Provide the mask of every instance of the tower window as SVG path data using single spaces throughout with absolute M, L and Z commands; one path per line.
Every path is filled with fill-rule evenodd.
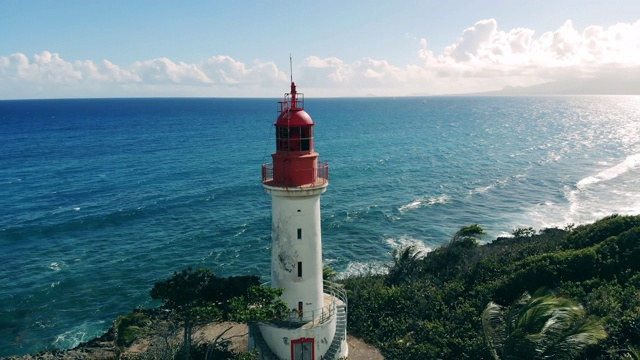
M 289 151 L 289 128 L 283 127 L 278 127 L 276 132 L 277 136 L 277 150 L 288 151 Z
M 307 151 L 311 150 L 312 130 L 310 127 L 306 127 L 301 129 L 301 151 Z
M 300 151 L 301 149 L 300 144 L 301 146 L 301 129 L 298 127 L 292 127 L 291 129 L 290 127 L 289 142 L 289 151 Z
M 302 262 L 298 262 L 298 277 L 302 277 Z
M 305 151 L 305 152 L 313 150 L 313 131 L 310 126 L 296 127 L 281 127 L 277 126 L 276 133 L 276 148 L 280 151 Z
M 297 230 L 297 239 L 300 240 L 302 239 L 302 230 L 303 229 L 299 228 Z

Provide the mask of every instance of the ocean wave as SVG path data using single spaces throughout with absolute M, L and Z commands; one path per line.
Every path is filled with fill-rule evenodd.
M 412 246 L 416 249 L 419 254 L 418 258 L 419 257 L 424 257 L 429 252 L 433 250 L 431 247 L 426 245 L 422 240 L 416 239 L 407 235 L 405 235 L 397 239 L 391 238 L 384 239 L 389 246 L 395 250 L 401 250 L 407 247 Z
M 469 195 L 471 195 L 479 193 L 484 193 L 494 188 L 495 188 L 496 184 L 492 184 L 490 185 L 485 186 L 481 187 L 478 187 L 474 189 L 469 192 Z
M 427 197 L 423 197 L 416 199 L 410 203 L 402 206 L 397 209 L 401 212 L 404 212 L 408 210 L 419 208 L 425 206 L 429 206 L 437 204 L 444 204 L 449 202 L 449 196 L 445 194 L 441 195 L 442 196 L 431 198 Z
M 104 321 L 96 323 L 84 323 L 73 328 L 56 336 L 55 340 L 50 344 L 57 349 L 67 349 L 75 347 L 81 343 L 100 335 L 103 331 Z
M 64 267 L 66 266 L 66 263 L 63 261 L 59 262 L 51 262 L 48 268 L 54 271 L 59 271 Z
M 576 187 L 577 185 L 578 190 L 583 190 L 588 186 L 597 183 L 613 179 L 634 169 L 640 164 L 640 153 L 628 156 L 625 160 L 619 163 L 612 167 L 606 169 L 593 176 L 589 176 L 578 181 Z
M 476 187 L 468 191 L 468 196 L 470 197 L 476 194 L 480 194 L 485 193 L 496 188 L 503 188 L 513 182 L 521 181 L 527 177 L 525 174 L 517 174 L 501 179 L 493 180 L 491 184 L 483 186 Z
M 368 262 L 350 262 L 347 267 L 344 271 L 338 273 L 337 278 L 340 279 L 346 279 L 352 277 L 356 277 L 365 275 L 380 274 L 387 274 L 389 264 L 381 261 L 370 261 Z
M 38 218 L 2 229 L 3 234 L 15 241 L 32 237 L 76 231 L 93 231 L 98 229 L 120 227 L 126 224 L 138 222 L 147 219 L 153 219 L 159 216 L 168 215 L 188 211 L 197 211 L 203 209 L 211 197 L 202 191 L 198 196 L 190 195 L 185 195 L 169 197 L 148 203 L 138 204 L 130 204 L 130 207 L 122 208 L 95 207 L 84 215 L 80 207 L 64 208 L 59 208 L 51 211 L 48 218 Z
M 620 177 L 634 171 L 640 167 L 640 154 L 635 154 L 626 157 L 624 160 L 597 173 L 583 178 L 573 185 L 565 184 L 562 189 L 564 200 L 548 201 L 534 205 L 527 210 L 515 226 L 532 226 L 538 229 L 554 227 L 562 228 L 570 224 L 580 225 L 594 222 L 598 219 L 613 214 L 634 215 L 640 213 L 640 194 L 637 190 L 640 183 L 636 176 Z M 617 183 L 608 183 L 615 179 Z
M 537 230 L 547 228 L 563 228 L 570 224 L 579 223 L 576 209 L 574 208 L 573 212 L 570 210 L 572 206 L 579 206 L 574 202 L 563 203 L 546 202 L 535 205 L 526 210 L 521 216 L 515 218 L 509 226 L 513 229 L 521 227 L 525 228 L 530 226 Z M 499 236 L 511 236 L 511 233 L 504 233 Z

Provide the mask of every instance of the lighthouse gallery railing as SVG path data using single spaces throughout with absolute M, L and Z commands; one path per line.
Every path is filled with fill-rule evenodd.
M 296 309 L 292 309 L 288 314 L 284 314 L 270 323 L 275 324 L 279 327 L 287 328 L 312 327 L 321 325 L 332 319 L 335 315 L 338 309 L 338 305 L 347 304 L 347 296 L 346 289 L 340 284 L 324 280 L 323 283 L 323 294 L 332 296 L 330 302 L 318 308 L 301 312 Z M 264 286 L 270 286 L 270 281 L 261 285 Z
M 315 175 L 316 180 L 315 184 L 323 184 L 328 182 L 329 178 L 329 172 L 328 163 L 324 162 L 318 161 L 316 169 L 316 177 Z M 273 163 L 264 163 L 262 166 L 262 182 L 267 183 L 273 181 Z

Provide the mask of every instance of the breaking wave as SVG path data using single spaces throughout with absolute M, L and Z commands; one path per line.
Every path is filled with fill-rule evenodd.
M 618 164 L 610 168 L 604 170 L 600 172 L 594 176 L 590 176 L 583 179 L 578 182 L 577 185 L 578 190 L 582 190 L 589 185 L 613 179 L 634 169 L 640 164 L 640 153 L 628 156 L 625 160 Z
M 435 198 L 423 197 L 419 198 L 415 200 L 408 204 L 402 206 L 397 209 L 401 212 L 418 208 L 425 206 L 431 206 L 437 204 L 444 204 L 449 202 L 449 197 L 445 194 Z

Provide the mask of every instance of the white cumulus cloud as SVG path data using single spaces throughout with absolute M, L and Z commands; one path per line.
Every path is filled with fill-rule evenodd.
M 464 66 L 470 71 L 469 75 L 481 75 L 487 70 L 491 75 L 495 69 L 504 69 L 505 74 L 516 72 L 531 72 L 543 75 L 549 73 L 550 68 L 556 70 L 575 66 L 574 70 L 597 71 L 597 67 L 611 65 L 636 66 L 640 65 L 640 20 L 632 24 L 619 24 L 606 28 L 591 26 L 580 32 L 575 29 L 570 19 L 556 30 L 543 33 L 537 37 L 533 30 L 518 28 L 507 31 L 499 30 L 494 19 L 480 21 L 464 31 L 459 41 L 446 48 L 442 55 L 436 57 L 430 56 L 423 50 L 419 53 L 426 65 L 439 66 L 455 64 Z
M 238 85 L 244 85 L 255 90 L 255 86 L 269 87 L 275 84 L 286 84 L 287 75 L 282 71 L 278 69 L 275 63 L 271 62 L 263 62 L 256 60 L 253 66 L 248 66 L 244 63 L 236 60 L 229 56 L 223 55 L 211 57 L 203 62 L 200 66 L 206 74 L 220 84 L 237 86 Z
M 65 61 L 56 53 L 51 53 L 47 51 L 43 51 L 42 53 L 34 55 L 33 61 L 30 61 L 24 54 L 18 53 L 3 57 L 0 57 L 1 73 L 4 79 L 13 82 L 20 82 L 25 81 L 40 84 L 44 84 L 48 83 L 59 84 L 80 80 L 82 76 L 78 70 L 74 69 L 73 65 Z
M 415 56 L 408 64 L 398 65 L 384 59 L 375 59 L 364 55 L 360 60 L 349 62 L 342 60 L 338 55 L 322 57 L 311 54 L 293 70 L 294 79 L 315 96 L 362 96 L 371 94 L 387 96 L 463 93 L 497 90 L 507 86 L 528 86 L 548 82 L 575 79 L 607 79 L 610 87 L 615 87 L 615 81 L 640 80 L 640 20 L 633 23 L 620 23 L 607 27 L 592 25 L 580 31 L 569 19 L 554 30 L 539 33 L 527 28 L 501 29 L 496 19 L 484 19 L 463 30 L 458 40 L 440 51 L 428 47 L 428 36 L 404 35 L 416 44 Z M 251 63 L 242 62 L 229 55 L 214 55 L 199 62 L 189 63 L 164 57 L 138 61 L 131 65 L 116 64 L 106 59 L 101 61 L 81 60 L 69 61 L 62 58 L 58 53 L 43 51 L 30 57 L 21 53 L 0 56 L 0 98 L 17 98 L 99 96 L 269 96 L 281 93 L 289 82 L 290 68 L 279 68 L 274 62 L 255 60 Z M 626 84 L 625 90 L 640 93 L 640 86 Z
M 136 62 L 131 70 L 138 75 L 144 83 L 151 84 L 165 83 L 198 85 L 199 84 L 209 84 L 213 82 L 205 73 L 194 64 L 189 64 L 182 62 L 176 63 L 166 57 L 140 62 Z

